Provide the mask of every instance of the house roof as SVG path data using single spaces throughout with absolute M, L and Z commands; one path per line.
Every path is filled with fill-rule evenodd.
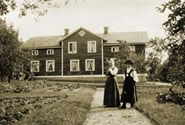
M 130 44 L 146 44 L 149 40 L 147 33 L 148 32 L 114 32 L 106 34 L 100 33 L 95 34 L 81 27 L 76 30 L 68 35 L 64 36 L 47 36 L 37 37 L 33 37 L 27 40 L 22 46 L 22 48 L 43 48 L 56 47 L 60 47 L 60 41 L 63 40 L 67 39 L 69 37 L 80 30 L 81 29 L 85 30 L 99 37 L 100 38 L 104 39 L 104 41 L 107 41 L 103 44 L 109 45 L 120 44 L 120 41 L 125 41 Z
M 22 48 L 37 48 L 52 47 L 57 47 L 61 44 L 59 43 L 63 38 L 63 36 L 44 36 L 40 37 L 33 37 L 27 40 L 22 46 Z
M 51 36 L 37 37 L 33 37 L 27 40 L 21 47 L 24 48 L 39 48 L 54 47 L 59 47 L 61 39 L 62 40 L 64 40 L 68 38 L 75 33 L 82 29 L 83 30 L 87 31 L 102 39 L 105 39 L 100 36 L 91 32 L 88 30 L 84 28 L 81 27 L 76 30 L 65 36 Z
M 115 43 L 119 44 L 120 42 L 118 41 L 125 41 L 130 44 L 146 44 L 149 40 L 147 33 L 148 32 L 141 31 L 137 31 L 139 32 L 111 32 L 107 34 L 100 33 L 96 35 L 100 35 L 98 36 L 102 37 L 106 40 L 107 40 L 106 44 L 114 44 L 112 43 L 116 44 Z
M 68 38 L 72 35 L 79 31 L 79 30 L 83 30 L 87 31 L 92 34 L 93 34 L 98 37 L 102 39 L 104 39 L 104 38 L 86 29 L 82 27 L 81 27 L 76 30 L 65 36 L 63 39 L 64 40 Z

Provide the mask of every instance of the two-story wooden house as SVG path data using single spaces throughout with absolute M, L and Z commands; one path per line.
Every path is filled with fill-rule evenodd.
M 31 38 L 22 45 L 22 48 L 27 49 L 31 49 L 33 57 L 33 59 L 31 62 L 31 72 L 34 72 L 38 76 L 57 76 L 80 75 L 100 75 L 104 74 L 104 70 L 105 58 L 113 58 L 115 53 L 119 51 L 120 41 L 127 41 L 127 42 L 132 50 L 138 53 L 145 52 L 145 48 L 146 44 L 149 40 L 146 32 L 132 32 L 110 33 L 108 31 L 108 27 L 104 27 L 104 33 L 93 33 L 84 28 L 80 28 L 70 34 L 68 29 L 65 29 L 65 35 L 61 36 L 35 37 Z

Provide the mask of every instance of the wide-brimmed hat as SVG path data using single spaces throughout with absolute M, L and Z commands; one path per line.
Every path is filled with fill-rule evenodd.
M 131 60 L 127 60 L 126 59 L 125 64 L 129 64 L 133 65 L 134 64 Z

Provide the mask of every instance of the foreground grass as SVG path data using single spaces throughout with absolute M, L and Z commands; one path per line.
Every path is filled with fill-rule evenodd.
M 68 97 L 65 99 L 61 99 L 54 103 L 50 105 L 47 105 L 45 106 L 41 109 L 33 111 L 30 115 L 28 115 L 22 120 L 16 125 L 82 125 L 86 118 L 87 113 L 89 112 L 91 100 L 94 98 L 92 96 L 95 91 L 95 89 L 89 88 L 81 87 L 79 91 L 70 93 L 69 97 Z
M 137 90 L 138 90 L 138 97 L 139 101 L 136 104 L 136 109 L 142 112 L 151 119 L 152 122 L 157 125 L 185 125 L 185 108 L 182 106 L 172 103 L 159 103 L 156 101 L 156 97 L 158 93 L 161 93 L 168 92 L 169 88 L 169 87 L 162 86 L 164 87 L 155 86 L 157 87 L 144 87 L 140 86 Z
M 14 81 L 10 84 L 6 83 L 0 83 L 0 125 L 28 125 L 82 125 L 86 118 L 87 113 L 88 114 L 95 89 L 94 87 L 88 87 L 82 86 L 78 84 L 68 83 L 61 83 L 45 81 Z

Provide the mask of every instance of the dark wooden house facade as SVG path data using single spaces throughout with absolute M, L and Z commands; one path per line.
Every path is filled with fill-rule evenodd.
M 128 43 L 132 51 L 134 51 L 137 53 L 144 53 L 146 44 L 149 40 L 146 32 L 133 32 L 111 33 L 108 32 L 108 27 L 104 27 L 104 33 L 98 34 L 93 33 L 84 28 L 80 28 L 73 32 L 69 34 L 69 30 L 65 28 L 65 35 L 61 36 L 35 37 L 31 38 L 22 45 L 22 48 L 27 49 L 31 49 L 33 57 L 33 59 L 31 62 L 31 72 L 33 72 L 38 76 L 58 76 L 81 75 L 104 75 L 105 58 L 114 58 L 115 54 L 119 51 L 120 40 L 125 41 Z
M 80 29 L 74 32 L 69 36 L 65 38 L 61 41 L 62 45 L 63 53 L 63 74 L 66 75 L 81 75 L 98 74 L 102 74 L 102 57 L 103 39 L 95 34 L 91 33 L 91 32 L 86 30 L 82 28 L 80 28 Z M 75 68 L 75 70 L 72 69 Z

